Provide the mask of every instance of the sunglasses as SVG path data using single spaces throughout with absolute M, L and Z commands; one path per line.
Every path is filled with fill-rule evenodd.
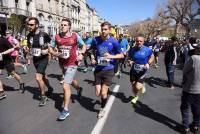
M 28 24 L 28 26 L 34 26 L 36 24 Z
M 61 26 L 69 26 L 66 24 L 61 24 Z

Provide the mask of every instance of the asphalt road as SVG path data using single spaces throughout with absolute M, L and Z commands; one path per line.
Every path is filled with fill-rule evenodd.
M 83 88 L 83 97 L 79 102 L 77 99 L 76 92 L 72 87 L 72 99 L 69 110 L 71 115 L 66 120 L 61 122 L 57 121 L 58 114 L 61 109 L 63 96 L 62 87 L 59 83 L 59 79 L 61 72 L 57 62 L 52 62 L 48 67 L 46 73 L 54 90 L 54 94 L 50 97 L 46 106 L 42 107 L 38 107 L 39 101 L 39 93 L 36 82 L 34 79 L 35 70 L 33 65 L 29 66 L 28 74 L 23 74 L 21 75 L 26 84 L 26 92 L 22 94 L 14 89 L 19 88 L 17 83 L 14 79 L 8 80 L 5 79 L 6 75 L 4 70 L 4 75 L 0 76 L 1 79 L 6 86 L 6 90 L 7 98 L 0 101 L 0 134 L 62 134 L 60 133 L 69 134 L 90 134 L 95 126 L 98 120 L 96 115 L 100 106 L 99 98 L 96 97 L 93 83 L 94 81 L 93 72 L 90 71 L 86 73 L 81 72 L 77 72 L 76 78 Z M 181 116 L 179 108 L 180 104 L 181 90 L 180 85 L 182 77 L 182 71 L 178 69 L 175 72 L 175 80 L 176 86 L 174 90 L 170 90 L 165 84 L 167 78 L 166 77 L 165 68 L 162 61 L 164 57 L 161 55 L 159 68 L 152 67 L 149 71 L 146 81 L 146 93 L 139 97 L 139 101 L 135 107 L 132 106 L 130 102 L 132 95 L 128 72 L 130 68 L 128 67 L 125 69 L 120 79 L 114 78 L 109 94 L 115 97 L 115 99 L 102 130 L 100 134 L 176 134 L 180 133 L 177 129 L 181 122 Z M 116 85 L 120 85 L 118 93 L 113 93 L 112 90 Z M 20 72 L 20 68 L 16 70 Z

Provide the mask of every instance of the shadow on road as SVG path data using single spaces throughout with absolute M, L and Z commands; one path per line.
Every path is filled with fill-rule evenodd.
M 4 90 L 7 91 L 18 91 L 12 87 L 9 86 L 4 84 L 3 87 Z
M 130 96 L 126 98 L 127 97 L 123 94 L 125 93 L 120 92 L 114 93 L 116 92 L 110 91 L 107 93 L 110 95 L 112 95 L 119 99 L 124 103 L 129 103 L 131 101 L 132 97 L 133 96 Z
M 95 82 L 93 80 L 85 79 L 84 82 L 88 82 L 87 83 L 92 85 L 93 87 L 95 84 Z
M 97 100 L 92 99 L 85 96 L 82 96 L 80 100 L 78 99 L 77 95 L 72 94 L 71 99 L 72 99 L 72 103 L 76 103 L 75 102 L 76 99 L 78 103 L 79 102 L 80 105 L 86 109 L 92 112 L 94 112 L 98 113 L 99 110 L 95 109 L 95 105 L 98 104 L 99 104 L 101 103 Z
M 56 78 L 57 80 L 61 80 L 61 77 L 63 76 L 56 74 L 48 74 L 47 76 L 52 78 Z
M 164 87 L 168 87 L 167 81 L 160 78 L 150 77 L 149 77 L 145 79 L 145 82 L 150 86 L 156 88 L 156 86 L 155 85 Z M 178 84 L 174 83 L 174 86 L 177 87 L 181 88 L 182 87 Z
M 135 112 L 139 114 L 149 118 L 163 124 L 176 131 L 181 133 L 181 124 L 180 124 L 172 119 L 171 119 L 164 115 L 157 112 L 156 112 L 148 106 L 147 105 L 142 103 L 143 102 L 138 101 L 136 105 L 133 106 L 135 110 Z

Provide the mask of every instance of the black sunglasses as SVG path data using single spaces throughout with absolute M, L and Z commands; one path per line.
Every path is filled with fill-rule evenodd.
M 36 24 L 27 24 L 30 26 L 34 26 Z
M 61 24 L 61 26 L 67 26 L 67 24 Z

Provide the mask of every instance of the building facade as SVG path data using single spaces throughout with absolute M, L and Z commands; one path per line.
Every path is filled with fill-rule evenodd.
M 23 22 L 23 30 L 25 30 L 26 20 L 27 18 L 31 16 L 36 17 L 39 19 L 41 32 L 42 31 L 44 31 L 51 35 L 55 35 L 59 32 L 59 28 L 60 22 L 62 18 L 68 18 L 71 20 L 72 24 L 72 30 L 78 32 L 95 32 L 100 31 L 100 23 L 102 23 L 102 19 L 98 15 L 95 9 L 92 9 L 86 2 L 86 0 L 0 0 L 0 23 L 4 24 L 7 23 L 5 18 L 7 17 L 9 18 L 11 14 L 15 14 L 18 15 Z

